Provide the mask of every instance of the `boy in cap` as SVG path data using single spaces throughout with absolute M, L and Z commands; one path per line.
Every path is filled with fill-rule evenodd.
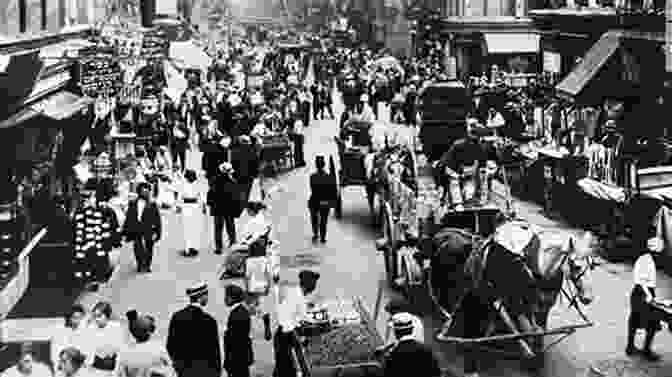
M 166 348 L 171 358 L 178 377 L 190 377 L 194 376 L 211 377 L 221 377 L 222 362 L 217 321 L 209 314 L 205 312 L 204 308 L 208 302 L 208 286 L 204 282 L 185 290 L 190 302 L 187 307 L 173 314 L 170 321 Z
M 392 318 L 392 324 L 397 343 L 386 357 L 384 376 L 391 377 L 415 375 L 427 377 L 437 377 L 441 376 L 441 371 L 437 359 L 431 350 L 426 346 L 413 338 L 413 317 L 408 313 L 397 313 Z

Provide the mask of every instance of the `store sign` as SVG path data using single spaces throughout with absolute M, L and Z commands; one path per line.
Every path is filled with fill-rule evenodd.
M 558 74 L 561 73 L 561 55 L 558 53 L 546 51 L 543 51 L 543 70 L 546 72 L 554 73 Z
M 38 80 L 34 86 L 33 89 L 24 102 L 31 102 L 41 96 L 47 92 L 57 88 L 66 84 L 70 80 L 71 76 L 68 71 L 63 71 L 46 78 Z

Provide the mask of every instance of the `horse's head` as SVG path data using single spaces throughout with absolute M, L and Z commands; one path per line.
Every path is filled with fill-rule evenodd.
M 594 298 L 591 279 L 592 272 L 598 265 L 594 259 L 593 252 L 597 240 L 590 232 L 586 232 L 582 237 L 569 237 L 565 251 L 567 255 L 566 259 L 565 278 L 576 290 L 576 296 L 582 304 L 587 305 L 591 303 Z

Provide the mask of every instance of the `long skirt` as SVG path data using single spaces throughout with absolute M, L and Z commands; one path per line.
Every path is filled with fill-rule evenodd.
M 631 292 L 630 299 L 631 311 L 629 320 L 630 326 L 639 329 L 645 329 L 649 331 L 658 331 L 662 328 L 660 322 L 664 317 L 663 312 L 646 302 L 645 288 L 640 285 L 635 285 Z M 655 289 L 646 287 L 653 296 L 655 299 Z
M 200 245 L 199 239 L 203 236 L 201 207 L 198 203 L 189 203 L 187 204 L 183 204 L 181 217 L 182 219 L 183 230 L 185 243 L 185 250 L 189 250 L 191 248 L 198 249 Z
M 274 338 L 274 346 L 275 368 L 273 373 L 273 377 L 293 377 L 297 376 L 297 370 L 293 353 L 293 351 L 299 347 L 298 339 L 295 332 L 283 332 L 281 325 L 276 331 Z

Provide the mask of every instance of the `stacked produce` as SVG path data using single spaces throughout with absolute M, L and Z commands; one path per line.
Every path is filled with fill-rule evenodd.
M 309 342 L 306 348 L 306 358 L 310 365 L 314 367 L 324 367 L 337 366 L 347 364 L 369 362 L 375 360 L 374 355 L 376 349 L 382 345 L 380 338 L 373 330 L 361 323 L 349 324 L 336 328 L 325 334 L 309 338 Z

